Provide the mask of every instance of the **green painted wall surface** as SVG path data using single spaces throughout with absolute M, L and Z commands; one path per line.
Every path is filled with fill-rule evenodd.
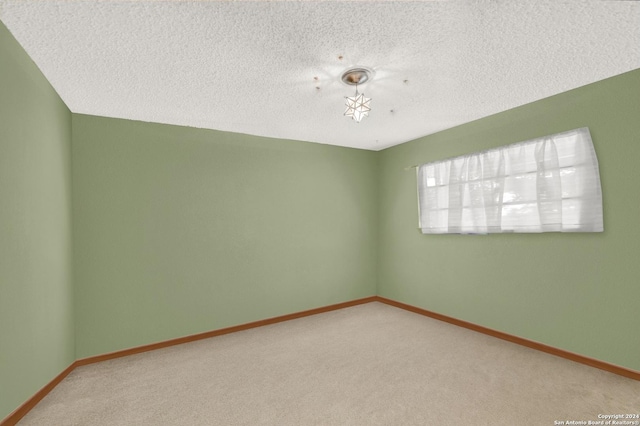
M 377 212 L 376 153 L 324 145 L 272 139 L 207 130 L 73 114 L 74 260 L 75 264 L 78 358 L 94 355 L 374 295 L 376 291 Z
M 380 153 L 380 241 L 378 294 L 457 318 L 636 370 L 640 370 L 640 316 L 638 306 L 640 298 L 640 206 L 638 185 L 640 175 L 640 69 L 391 148 Z M 561 234 L 511 234 L 480 236 L 445 235 L 422 235 L 417 228 L 416 171 L 404 171 L 405 167 L 490 148 L 585 126 L 590 129 L 599 160 L 603 193 L 605 233 Z
M 2 23 L 0 23 L 0 420 L 6 416 L 74 361 L 73 297 L 71 255 L 71 196 L 70 169 L 71 113 L 32 61 Z

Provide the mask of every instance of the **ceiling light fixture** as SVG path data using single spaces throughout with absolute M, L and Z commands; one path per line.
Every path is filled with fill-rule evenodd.
M 373 71 L 367 68 L 361 67 L 357 67 L 345 70 L 341 77 L 342 82 L 348 85 L 356 85 L 356 91 L 354 97 L 345 97 L 346 101 L 346 109 L 343 115 L 350 117 L 358 123 L 362 120 L 361 119 L 367 116 L 371 109 L 370 105 L 371 99 L 366 97 L 358 92 L 358 85 L 364 84 L 373 77 Z

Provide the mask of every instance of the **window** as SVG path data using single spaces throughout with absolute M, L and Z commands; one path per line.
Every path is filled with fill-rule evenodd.
M 603 232 L 601 187 L 597 159 L 588 128 L 582 128 L 541 138 L 509 145 L 494 149 L 421 165 L 417 168 L 420 229 L 426 234 L 454 233 L 473 234 L 516 232 Z

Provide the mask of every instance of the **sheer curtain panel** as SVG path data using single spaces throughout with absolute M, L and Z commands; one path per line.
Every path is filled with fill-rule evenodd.
M 478 234 L 512 232 L 603 232 L 602 199 L 598 163 L 588 127 L 574 130 L 485 151 L 421 165 L 417 168 L 420 229 L 425 234 L 457 233 L 466 234 Z

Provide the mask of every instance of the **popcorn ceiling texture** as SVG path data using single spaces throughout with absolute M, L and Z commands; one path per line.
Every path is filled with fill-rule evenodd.
M 455 1 L 449 2 L 351 1 L 85 1 L 0 0 L 0 17 L 55 88 L 72 112 L 222 130 L 375 150 L 382 149 L 640 67 L 640 1 Z M 354 64 L 374 68 L 376 76 L 359 90 L 372 99 L 372 113 L 359 124 L 343 116 L 345 96 L 352 96 L 355 89 L 340 82 L 341 72 Z

